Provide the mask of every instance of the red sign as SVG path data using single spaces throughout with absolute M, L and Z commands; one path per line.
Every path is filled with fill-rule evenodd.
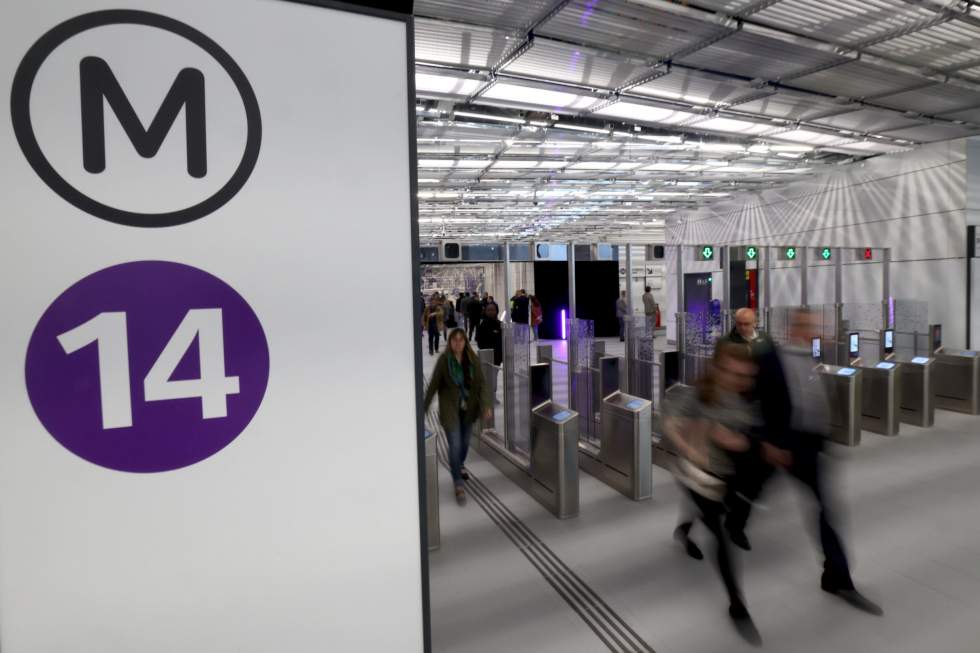
M 873 258 L 873 252 L 872 248 L 865 248 L 863 252 L 863 256 L 864 260 L 872 260 Z

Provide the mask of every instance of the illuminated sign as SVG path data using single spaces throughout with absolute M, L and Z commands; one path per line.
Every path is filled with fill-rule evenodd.
M 790 247 L 785 249 L 785 255 L 786 259 L 791 260 L 795 260 L 797 256 L 797 248 L 793 247 Z
M 699 256 L 701 260 L 709 261 L 714 259 L 714 247 L 705 245 L 701 247 L 699 251 Z
M 820 253 L 822 259 L 826 261 L 832 259 L 832 250 L 828 247 L 824 247 Z
M 748 246 L 745 251 L 747 261 L 748 260 L 757 260 L 759 252 L 758 248 L 753 246 Z

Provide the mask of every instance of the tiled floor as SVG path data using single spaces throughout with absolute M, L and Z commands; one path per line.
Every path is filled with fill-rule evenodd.
M 755 550 L 739 554 L 744 591 L 767 650 L 797 653 L 977 653 L 980 649 L 980 418 L 937 411 L 936 427 L 925 430 L 903 425 L 901 436 L 889 438 L 867 434 L 858 449 L 833 448 L 830 481 L 839 502 L 841 527 L 858 585 L 887 611 L 883 619 L 864 615 L 819 590 L 819 554 L 810 536 L 809 501 L 790 481 L 780 478 L 771 484 L 747 532 Z M 749 650 L 728 624 L 723 588 L 709 560 L 697 562 L 685 557 L 671 539 L 681 497 L 669 474 L 654 467 L 654 499 L 636 504 L 584 473 L 580 478 L 581 516 L 559 522 L 474 452 L 467 467 L 617 612 L 658 653 L 710 653 Z M 464 508 L 455 505 L 447 472 L 440 470 L 442 548 L 431 555 L 431 607 L 434 650 L 440 653 L 596 652 L 609 650 L 472 499 Z M 695 538 L 705 542 L 704 532 L 696 529 Z M 611 340 L 607 346 L 611 353 L 619 343 Z

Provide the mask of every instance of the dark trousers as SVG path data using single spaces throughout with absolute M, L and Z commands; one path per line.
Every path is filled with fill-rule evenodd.
M 619 333 L 619 339 L 624 342 L 625 339 L 625 319 L 622 317 L 618 317 Z
M 744 607 L 742 595 L 731 556 L 731 547 L 726 533 L 722 526 L 722 520 L 726 510 L 723 503 L 710 500 L 688 489 L 688 492 L 699 512 L 699 517 L 714 537 L 716 547 L 715 551 L 718 568 L 732 606 Z M 690 521 L 680 524 L 679 529 L 687 535 L 692 525 Z
M 440 331 L 431 324 L 428 330 L 429 342 L 429 347 L 430 353 L 438 352 L 439 348 L 440 338 Z
M 818 529 L 824 557 L 824 567 L 823 584 L 833 589 L 853 589 L 853 584 L 846 555 L 839 537 L 833 526 L 833 516 L 828 505 L 823 478 L 820 437 L 809 434 L 792 434 L 794 439 L 802 444 L 792 450 L 793 461 L 787 472 L 811 492 L 816 502 Z M 729 486 L 727 528 L 734 532 L 745 529 L 751 510 L 751 501 L 755 501 L 761 494 L 766 483 L 775 471 L 762 457 L 760 447 L 755 444 L 751 449 L 735 457 L 736 467 L 735 481 Z
M 446 429 L 447 440 L 449 451 L 450 471 L 455 488 L 463 485 L 462 471 L 467 457 L 473 424 L 467 422 L 465 412 L 460 411 L 458 415 L 458 423 L 454 429 Z
M 475 319 L 470 319 L 468 325 L 468 337 L 470 341 L 473 341 L 474 339 L 479 320 Z

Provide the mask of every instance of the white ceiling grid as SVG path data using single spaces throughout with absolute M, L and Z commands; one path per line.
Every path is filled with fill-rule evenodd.
M 454 238 L 466 240 L 575 238 L 644 241 L 661 240 L 665 215 L 785 182 L 843 162 L 912 148 L 921 143 L 980 134 L 980 11 L 973 0 L 481 0 L 417 0 L 416 15 L 420 229 L 423 239 Z

